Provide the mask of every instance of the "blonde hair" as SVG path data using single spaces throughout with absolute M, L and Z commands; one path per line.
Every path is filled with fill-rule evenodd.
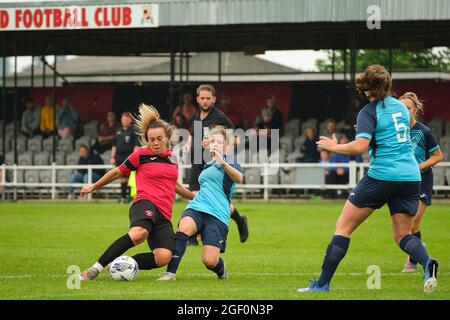
M 147 133 L 149 129 L 158 128 L 163 128 L 165 132 L 167 140 L 167 145 L 168 149 L 171 145 L 170 140 L 172 133 L 172 126 L 164 120 L 160 119 L 160 114 L 153 106 L 142 103 L 139 106 L 139 116 L 131 116 L 134 121 L 140 143 L 145 146 L 148 145 L 148 140 Z
M 405 92 L 399 99 L 399 100 L 406 99 L 408 99 L 414 103 L 416 110 L 416 114 L 414 114 L 414 119 L 421 118 L 424 116 L 424 108 L 423 101 L 421 100 L 419 100 L 418 96 L 413 92 Z

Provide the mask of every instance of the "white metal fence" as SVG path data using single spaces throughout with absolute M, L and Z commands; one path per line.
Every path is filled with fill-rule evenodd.
M 251 190 L 260 192 L 263 199 L 268 200 L 271 196 L 271 191 L 279 189 L 294 190 L 351 190 L 365 174 L 368 167 L 368 163 L 349 162 L 349 163 L 249 163 L 241 165 L 244 172 L 244 183 L 236 186 L 236 194 L 245 194 Z M 112 165 L 66 165 L 30 166 L 8 165 L 3 164 L 1 168 L 1 183 L 3 198 L 4 200 L 7 194 L 12 194 L 12 199 L 17 199 L 18 190 L 35 189 L 45 189 L 52 199 L 57 199 L 61 193 L 67 193 L 68 187 L 72 186 L 79 189 L 84 183 L 69 183 L 69 177 L 72 171 L 79 169 L 87 169 L 88 183 L 92 182 L 92 173 L 94 169 L 111 169 Z M 443 162 L 434 167 L 434 191 L 450 191 L 450 162 Z M 326 184 L 324 172 L 328 168 L 348 168 L 348 184 Z M 180 183 L 187 185 L 190 165 L 178 165 Z M 39 181 L 26 181 L 25 176 L 26 171 L 38 171 L 40 175 Z M 103 188 L 119 188 L 119 183 L 113 183 Z M 59 175 L 61 171 L 65 171 L 65 175 Z M 42 180 L 42 173 L 46 173 Z M 88 195 L 90 200 L 92 195 Z

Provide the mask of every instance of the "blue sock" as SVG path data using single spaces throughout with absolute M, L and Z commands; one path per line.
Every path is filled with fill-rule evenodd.
M 413 235 L 409 234 L 409 235 L 404 236 L 400 241 L 399 245 L 401 249 L 412 257 L 414 257 L 412 258 L 423 266 L 425 266 L 429 259 L 429 256 L 425 248 L 422 243 L 418 238 Z
M 321 274 L 317 284 L 321 287 L 330 282 L 340 262 L 344 257 L 347 251 L 350 242 L 350 238 L 338 235 L 334 235 L 326 251 L 325 257 L 323 262 Z
M 214 272 L 219 276 L 222 276 L 224 273 L 224 263 L 223 259 L 219 257 L 219 260 L 217 264 L 214 268 L 208 269 Z
M 172 273 L 176 273 L 179 265 L 184 254 L 186 250 L 187 242 L 188 241 L 190 237 L 183 233 L 178 231 L 175 236 L 175 247 L 171 261 L 167 267 L 167 271 Z
M 421 235 L 420 231 L 416 231 L 418 232 L 411 234 L 415 236 L 420 240 L 421 240 Z M 410 263 L 415 264 L 417 264 L 417 262 L 418 261 L 414 260 L 414 258 L 410 256 L 409 259 L 410 257 L 409 261 L 410 259 Z

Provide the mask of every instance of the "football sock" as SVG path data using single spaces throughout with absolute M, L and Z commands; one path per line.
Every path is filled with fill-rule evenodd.
M 134 244 L 128 233 L 123 236 L 117 239 L 102 255 L 98 260 L 99 264 L 104 267 L 114 260 L 116 258 L 120 256 L 129 249 L 135 246 L 134 245 Z
M 417 237 L 420 241 L 421 239 L 421 235 L 420 231 L 416 231 L 418 232 L 412 234 L 412 235 Z M 417 262 L 418 261 L 414 260 L 414 258 L 410 256 L 409 259 L 411 264 L 417 264 Z
M 236 207 L 234 207 L 234 211 L 231 214 L 231 218 L 237 222 L 238 223 L 240 223 L 242 220 L 242 218 L 239 213 Z
M 96 262 L 92 267 L 96 269 L 100 272 L 102 272 L 104 268 L 103 267 L 100 263 Z
M 176 273 L 179 265 L 184 254 L 186 250 L 187 242 L 188 241 L 190 237 L 182 232 L 178 231 L 175 236 L 175 247 L 171 261 L 168 266 L 167 271 L 172 273 Z
M 219 260 L 216 266 L 212 268 L 207 268 L 210 270 L 214 272 L 219 276 L 221 276 L 223 275 L 225 270 L 224 267 L 224 263 L 223 259 L 219 257 Z
M 416 236 L 410 234 L 405 236 L 400 240 L 400 241 L 399 245 L 401 249 L 412 257 L 414 257 L 412 258 L 423 266 L 425 266 L 429 259 L 429 256 L 425 248 L 422 243 Z
M 140 270 L 150 270 L 155 268 L 159 268 L 155 261 L 154 255 L 151 251 L 147 253 L 143 253 L 137 254 L 132 257 L 137 263 Z
M 320 277 L 317 284 L 321 287 L 330 282 L 340 262 L 344 257 L 348 249 L 350 241 L 350 238 L 338 235 L 334 235 L 330 243 L 327 248 L 325 256 L 322 267 L 322 271 Z

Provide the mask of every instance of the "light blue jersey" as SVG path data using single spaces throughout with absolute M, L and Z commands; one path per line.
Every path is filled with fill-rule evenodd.
M 398 100 L 392 97 L 387 97 L 383 102 L 378 100 L 368 104 L 359 113 L 357 119 L 357 133 L 356 138 L 362 137 L 370 140 L 369 153 L 371 159 L 368 174 L 373 179 L 389 181 L 421 181 L 421 177 L 415 157 L 413 147 L 410 136 L 410 115 L 408 110 L 405 105 Z
M 429 159 L 432 153 L 440 148 L 430 129 L 420 122 L 416 122 L 416 123 L 411 130 L 411 138 L 414 148 L 415 156 L 418 163 L 424 162 Z M 431 168 L 426 168 L 421 171 L 421 173 L 426 173 L 431 172 Z
M 197 193 L 192 201 L 187 205 L 186 209 L 192 209 L 212 215 L 224 223 L 228 226 L 230 219 L 230 203 L 235 187 L 236 183 L 232 181 L 221 165 L 215 161 L 212 161 L 206 164 L 199 177 L 200 190 Z M 225 161 L 231 166 L 241 172 L 241 168 L 235 157 L 230 157 L 229 159 L 225 157 Z

